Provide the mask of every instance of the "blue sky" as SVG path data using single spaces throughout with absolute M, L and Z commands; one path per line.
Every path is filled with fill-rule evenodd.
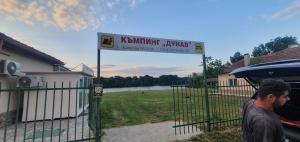
M 300 38 L 300 0 L 197 0 L 81 0 L 43 0 L 35 1 L 25 0 L 21 1 L 17 0 L 0 0 L 0 31 L 18 40 L 60 59 L 66 63 L 66 66 L 71 68 L 81 63 L 86 64 L 91 67 L 95 67 L 96 63 L 97 37 L 97 32 L 103 32 L 123 34 L 184 40 L 201 41 L 205 42 L 206 50 L 206 56 L 212 56 L 213 58 L 220 59 L 225 62 L 237 51 L 243 53 L 251 53 L 254 46 L 267 42 L 276 37 L 290 35 Z M 200 65 L 202 60 L 200 55 L 188 55 L 161 53 L 129 52 L 101 51 L 101 74 L 105 76 L 121 75 L 123 76 L 142 75 L 147 74 L 155 76 L 163 74 L 176 74 L 181 76 L 185 76 L 193 72 L 201 72 L 202 69 Z

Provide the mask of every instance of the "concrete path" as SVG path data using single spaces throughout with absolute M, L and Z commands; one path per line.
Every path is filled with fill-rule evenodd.
M 53 129 L 52 136 L 53 134 L 52 141 L 54 142 L 63 141 L 67 141 L 75 140 L 75 130 L 76 132 L 76 140 L 81 140 L 82 138 L 86 138 L 91 137 L 92 133 L 89 128 L 88 125 L 88 116 L 81 116 L 76 119 L 74 118 L 58 120 L 50 121 L 29 122 L 26 127 L 26 132 L 25 129 L 25 124 L 20 122 L 17 126 L 16 132 L 15 130 L 15 126 L 17 125 L 12 125 L 7 127 L 6 137 L 5 139 L 4 134 L 5 128 L 0 128 L 0 142 L 3 141 L 12 142 L 16 139 L 16 142 L 24 142 L 24 134 L 25 136 L 25 142 L 32 142 L 33 140 L 33 135 L 35 131 L 35 142 L 39 142 L 43 141 L 42 136 L 43 124 L 43 122 L 45 126 L 44 129 L 45 131 L 44 136 L 44 140 L 46 142 L 50 141 L 51 137 L 50 138 L 51 134 L 52 122 L 53 122 Z M 68 127 L 68 121 L 69 123 L 69 130 L 67 129 Z M 60 131 L 61 131 L 61 135 L 59 136 Z M 15 135 L 16 133 L 16 138 L 14 137 Z M 61 126 L 60 128 L 60 124 L 61 122 Z M 76 126 L 75 124 L 76 121 Z
M 104 130 L 105 134 L 103 138 L 103 142 L 167 142 L 175 140 L 180 140 L 187 139 L 193 136 L 201 133 L 200 131 L 188 134 L 182 135 L 175 135 L 174 129 L 172 127 L 175 123 L 171 121 L 166 121 L 168 122 L 156 123 L 150 123 L 139 125 L 116 128 L 106 129 Z M 191 125 L 190 128 L 191 130 Z M 194 130 L 195 132 L 195 127 Z

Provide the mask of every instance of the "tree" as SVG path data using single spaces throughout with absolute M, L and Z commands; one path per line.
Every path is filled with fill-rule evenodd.
M 259 56 L 265 55 L 280 51 L 289 47 L 289 45 L 299 44 L 298 43 L 297 38 L 292 36 L 287 36 L 283 37 L 278 37 L 274 39 L 271 40 L 271 41 L 264 44 L 261 44 L 253 49 L 252 54 L 252 56 L 256 57 Z
M 230 55 L 230 60 L 232 64 L 242 59 L 243 59 L 243 54 L 242 56 L 240 52 L 235 52 L 232 58 Z
M 221 60 L 219 59 L 213 59 L 213 58 L 209 56 L 210 57 L 206 57 L 207 69 L 207 75 L 206 73 L 207 78 L 211 78 L 218 77 L 218 75 L 223 74 L 225 68 L 229 66 L 227 65 L 229 65 L 231 64 L 227 62 L 226 64 L 223 64 Z
M 131 77 L 126 77 L 116 76 L 107 78 L 101 77 L 101 80 L 104 86 L 104 88 L 126 87 L 148 86 L 163 85 L 171 85 L 174 83 L 181 82 L 181 83 L 186 81 L 188 79 L 185 77 L 179 77 L 176 75 L 162 75 L 158 77 L 154 77 L 147 75 L 138 77 L 137 76 Z
M 269 54 L 270 53 L 269 48 L 268 50 L 264 44 L 260 44 L 259 46 L 255 47 L 254 48 L 252 52 L 252 56 L 255 57 L 256 57 Z
M 199 87 L 203 86 L 203 82 L 204 84 L 203 79 L 204 79 L 202 74 L 200 73 L 192 73 L 192 74 L 189 79 L 188 81 L 188 85 L 191 87 Z

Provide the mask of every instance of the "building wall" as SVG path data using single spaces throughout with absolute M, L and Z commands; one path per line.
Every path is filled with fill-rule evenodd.
M 31 91 L 25 92 L 24 96 L 22 121 L 29 121 L 49 119 L 55 118 L 59 118 L 74 117 L 78 115 L 83 111 L 79 109 L 80 92 L 88 94 L 88 90 L 80 89 L 76 91 L 76 89 L 72 89 L 68 90 L 57 89 L 54 96 L 54 90 L 48 90 L 47 92 L 43 90 L 39 91 L 37 96 L 37 91 Z M 80 80 L 84 75 L 80 74 L 76 74 L 72 73 L 73 74 L 41 74 L 46 82 L 48 82 L 48 88 L 54 88 L 54 82 L 56 82 L 55 88 L 63 88 L 76 87 L 78 81 L 78 88 L 80 84 Z M 37 112 L 36 119 L 35 116 L 35 112 Z M 45 119 L 44 116 L 44 111 L 45 113 Z M 68 102 L 70 98 L 70 103 Z M 27 117 L 26 112 L 28 112 Z M 44 99 L 47 97 L 47 100 Z M 77 101 L 77 106 L 76 104 Z
M 9 111 L 16 109 L 16 91 L 10 91 L 12 92 L 6 91 L 1 91 L 0 94 L 0 113 L 6 112 L 7 110 L 9 96 L 10 96 Z M 1 79 L 0 77 L 1 89 L 8 89 L 11 85 L 11 87 L 15 87 L 16 81 L 15 83 L 15 78 L 11 77 L 2 77 Z
M 5 50 L 3 51 L 7 52 L 10 56 L 5 56 L 7 55 L 0 54 L 0 59 L 9 59 L 17 62 L 21 64 L 22 70 L 24 72 L 49 72 L 53 71 L 53 65 L 46 62 L 41 61 L 33 58 L 30 58 L 26 56 L 10 52 L 9 52 Z
M 229 80 L 232 79 L 236 79 L 238 84 L 241 85 L 248 85 L 250 84 L 246 81 L 244 80 L 246 79 L 240 78 L 236 78 L 232 75 L 227 74 L 223 74 L 218 76 L 218 81 L 221 86 L 221 84 L 224 85 L 228 86 L 230 85 Z
M 16 116 L 16 113 L 17 103 L 19 103 L 22 98 L 20 97 L 22 97 L 19 92 L 15 91 L 6 91 L 8 90 L 3 91 L 3 89 L 7 89 L 11 87 L 15 87 L 16 82 L 14 81 L 17 80 L 13 77 L 0 77 L 0 85 L 1 89 L 0 96 L 0 127 L 4 126 L 4 124 L 5 122 L 10 123 L 15 120 Z M 6 120 L 7 117 L 7 122 Z
M 17 107 L 18 103 L 22 108 L 22 103 L 24 103 L 19 100 L 22 100 L 23 94 L 19 94 L 21 93 L 16 91 L 11 91 L 10 93 L 7 91 L 1 91 L 0 94 L 0 128 L 4 123 L 7 116 L 8 120 L 6 121 L 11 121 L 15 119 Z M 30 58 L 23 55 L 14 53 L 6 50 L 3 51 L 9 54 L 9 56 L 2 54 L 0 54 L 0 59 L 7 59 L 15 61 L 21 64 L 21 68 L 23 72 L 49 72 L 53 71 L 53 65 L 46 62 L 40 61 L 36 59 Z M 3 74 L 0 78 L 1 89 L 9 89 L 9 87 L 14 88 L 16 87 L 16 83 L 17 79 L 16 77 L 3 76 Z M 8 100 L 10 100 L 9 105 L 9 107 L 6 106 L 8 106 Z M 9 109 L 7 112 L 7 108 Z
M 246 80 L 242 78 L 235 78 L 234 76 L 227 74 L 223 74 L 218 76 L 218 80 L 219 86 L 223 86 L 224 87 L 219 87 L 219 92 L 221 92 L 225 95 L 238 95 L 251 96 L 255 91 L 255 89 L 251 86 L 250 85 Z M 236 79 L 236 84 L 230 84 L 230 80 L 234 80 Z

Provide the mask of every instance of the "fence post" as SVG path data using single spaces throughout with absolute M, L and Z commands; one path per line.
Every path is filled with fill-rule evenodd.
M 101 130 L 100 126 L 101 122 L 99 122 L 101 118 L 100 116 L 101 114 L 101 107 L 100 109 L 101 103 L 100 105 L 100 100 L 98 97 L 96 100 L 96 107 L 95 105 L 96 109 L 95 111 L 96 113 L 96 142 L 100 142 L 100 135 L 101 131 L 100 128 Z M 100 45 L 98 42 L 97 57 L 97 83 L 100 83 L 100 72 L 101 56 L 100 58 L 101 54 L 100 48 L 99 45 Z M 99 40 L 98 41 L 99 43 Z
M 99 114 L 100 111 L 99 106 L 100 106 L 99 102 L 99 98 L 97 98 L 96 103 L 96 107 L 95 105 L 96 109 L 96 142 L 100 142 L 100 131 L 101 133 L 99 125 L 101 123 L 98 121 L 100 121 L 99 117 L 100 119 Z
M 209 106 L 208 89 L 207 81 L 206 70 L 206 58 L 204 53 L 203 56 L 203 73 L 204 81 L 205 97 L 206 109 L 207 121 L 208 131 L 212 130 L 211 129 L 210 122 L 210 112 L 209 108 L 210 110 Z

